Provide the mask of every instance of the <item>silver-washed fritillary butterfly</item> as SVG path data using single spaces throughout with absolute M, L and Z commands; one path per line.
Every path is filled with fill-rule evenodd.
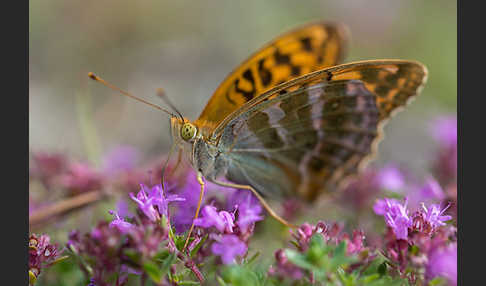
M 323 192 L 337 188 L 351 175 L 357 173 L 374 154 L 386 120 L 418 94 L 426 81 L 427 69 L 420 62 L 401 60 L 371 60 L 338 65 L 344 57 L 348 40 L 348 31 L 343 25 L 318 22 L 297 28 L 278 37 L 266 45 L 235 69 L 219 86 L 197 120 L 192 122 L 185 118 L 171 114 L 171 126 L 174 142 L 187 156 L 198 175 L 198 180 L 201 186 L 200 203 L 204 192 L 203 178 L 218 185 L 252 191 L 271 215 L 282 223 L 291 226 L 268 206 L 264 198 L 298 197 L 311 201 Z M 189 231 L 186 246 L 194 226 Z M 92 78 L 103 81 L 91 73 Z M 196 219 L 199 212 L 199 205 L 195 215 Z

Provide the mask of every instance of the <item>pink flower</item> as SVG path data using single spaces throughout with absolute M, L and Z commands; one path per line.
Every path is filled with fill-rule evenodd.
M 430 177 L 429 176 L 426 180 L 425 184 L 420 189 L 420 197 L 424 199 L 432 199 L 441 200 L 445 198 L 445 195 L 443 190 L 439 184 L 434 178 Z
M 168 203 L 171 202 L 181 201 L 185 201 L 185 198 L 181 197 L 177 195 L 168 195 L 164 194 L 164 191 L 161 184 L 156 184 L 158 185 L 153 186 L 151 191 L 145 186 L 143 186 L 150 195 L 149 195 L 152 200 L 152 203 L 157 207 L 160 214 L 165 216 L 168 217 Z
M 236 256 L 243 256 L 247 251 L 247 245 L 243 242 L 235 235 L 229 234 L 222 236 L 220 240 L 214 243 L 211 248 L 212 252 L 216 255 L 221 257 L 223 264 L 229 264 L 234 263 Z
M 425 216 L 425 218 L 430 224 L 433 228 L 434 228 L 445 225 L 444 221 L 449 221 L 452 217 L 449 215 L 443 215 L 443 213 L 447 210 L 449 206 L 447 206 L 443 209 L 441 210 L 439 205 L 437 204 L 432 204 L 428 209 L 422 202 L 422 208 L 424 212 Z
M 453 285 L 457 285 L 457 243 L 451 243 L 450 245 L 442 247 L 438 247 L 433 249 L 429 252 L 428 259 L 428 263 L 426 269 L 426 278 L 431 279 L 440 276 L 445 278 Z
M 61 179 L 61 183 L 63 187 L 69 190 L 74 193 L 86 192 L 89 191 L 98 190 L 102 187 L 103 181 L 102 175 L 88 165 L 79 163 L 74 163 L 69 166 L 68 173 L 63 175 Z
M 243 233 L 247 232 L 250 226 L 257 221 L 263 220 L 263 216 L 260 215 L 262 211 L 262 207 L 258 201 L 251 193 L 246 190 L 242 190 L 234 193 L 229 200 L 233 207 L 237 208 L 238 215 L 237 224 Z
M 202 217 L 198 218 L 194 221 L 194 225 L 206 228 L 214 227 L 213 226 L 221 232 L 232 233 L 234 225 L 234 216 L 226 211 L 217 212 L 216 208 L 212 206 L 207 205 L 202 208 Z
M 37 278 L 41 272 L 42 269 L 49 267 L 54 264 L 56 260 L 60 257 L 61 251 L 57 244 L 51 244 L 49 236 L 44 234 L 39 236 L 32 234 L 29 238 L 29 272 Z
M 412 225 L 412 221 L 408 214 L 407 205 L 406 200 L 403 205 L 398 202 L 400 201 L 393 199 L 386 198 L 383 200 L 377 200 L 373 208 L 376 214 L 384 216 L 386 224 L 392 228 L 395 235 L 398 239 L 407 239 L 408 235 L 408 228 Z
M 45 184 L 49 187 L 54 183 L 54 178 L 59 175 L 60 175 L 66 171 L 68 163 L 64 155 L 57 153 L 37 152 L 32 154 L 32 166 L 29 171 L 30 175 L 41 180 Z
M 129 195 L 138 205 L 139 209 L 152 221 L 154 222 L 160 219 L 160 216 L 157 210 L 155 209 L 152 201 L 153 199 L 148 197 L 147 193 L 143 190 L 147 187 L 145 185 L 141 184 L 141 190 L 138 192 L 136 198 L 131 192 Z
M 160 219 L 161 215 L 168 217 L 168 203 L 178 201 L 184 201 L 185 199 L 177 195 L 173 195 L 165 196 L 164 192 L 162 188 L 161 184 L 157 184 L 150 189 L 145 184 L 140 184 L 141 188 L 136 197 L 130 192 L 130 197 L 137 203 L 139 207 L 150 220 L 153 221 Z
M 377 174 L 377 181 L 381 188 L 390 191 L 398 192 L 402 190 L 405 186 L 405 180 L 404 176 L 401 172 L 396 166 L 392 165 L 388 165 L 380 170 Z
M 444 116 L 438 118 L 434 120 L 431 126 L 432 133 L 434 137 L 441 145 L 446 146 L 453 146 L 457 145 L 457 118 L 454 116 Z
M 111 210 L 108 212 L 114 216 L 114 220 L 108 225 L 111 227 L 116 227 L 120 232 L 125 234 L 129 232 L 134 226 L 134 225 L 128 222 L 124 221 L 124 219 L 120 218 L 120 217 L 117 212 Z

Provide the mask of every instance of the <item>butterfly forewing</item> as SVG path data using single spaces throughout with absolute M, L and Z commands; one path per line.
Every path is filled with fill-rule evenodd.
M 427 69 L 420 63 L 411 61 L 391 60 L 375 60 L 354 63 L 337 66 L 326 70 L 328 74 L 328 80 L 332 81 L 336 80 L 353 79 L 358 79 L 364 82 L 367 89 L 376 95 L 376 100 L 380 113 L 380 119 L 388 118 L 399 107 L 405 106 L 414 96 L 418 94 L 425 83 L 427 78 Z
M 252 100 L 226 118 L 215 130 L 211 139 L 224 153 L 228 162 L 227 179 L 243 184 L 250 184 L 265 195 L 274 197 L 298 194 L 303 197 L 311 200 L 324 190 L 333 188 L 350 175 L 355 173 L 373 153 L 380 138 L 380 127 L 385 119 L 415 96 L 425 81 L 426 69 L 421 64 L 407 61 L 381 60 L 346 64 L 315 72 L 282 84 Z
M 308 73 L 327 67 L 333 66 L 342 61 L 347 44 L 348 32 L 344 26 L 336 24 L 318 22 L 307 25 L 283 34 L 259 50 L 232 72 L 221 84 L 214 93 L 209 102 L 195 123 L 199 126 L 208 129 L 213 128 L 232 112 L 247 102 L 279 84 Z

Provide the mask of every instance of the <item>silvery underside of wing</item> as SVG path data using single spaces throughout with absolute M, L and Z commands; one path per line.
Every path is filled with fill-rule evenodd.
M 372 153 L 372 146 L 378 137 L 379 112 L 376 103 L 376 96 L 368 91 L 360 80 L 339 80 L 330 82 L 325 81 L 272 97 L 251 107 L 231 120 L 221 132 L 218 145 L 228 164 L 226 178 L 236 183 L 252 185 L 263 196 L 275 198 L 298 196 L 310 200 L 314 199 L 321 192 L 333 189 L 343 179 L 356 172 L 364 159 Z

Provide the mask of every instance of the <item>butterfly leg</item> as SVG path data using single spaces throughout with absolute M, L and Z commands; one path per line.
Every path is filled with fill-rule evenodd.
M 192 223 L 187 236 L 182 252 L 184 252 L 184 251 L 187 246 L 193 230 L 194 228 L 194 222 L 198 217 L 204 194 L 204 186 L 205 184 L 203 180 L 202 179 L 202 174 L 203 173 L 199 172 L 197 174 L 197 180 L 199 183 L 201 188 L 200 193 L 199 200 L 197 206 L 196 212 Z
M 177 157 L 177 161 L 171 173 L 172 174 L 176 173 L 177 170 L 180 165 L 182 158 L 182 149 L 179 149 L 178 155 Z
M 265 200 L 252 186 L 248 185 L 243 185 L 231 183 L 222 182 L 214 180 L 212 180 L 212 182 L 218 185 L 237 189 L 243 189 L 250 190 L 258 199 L 262 205 L 272 217 L 281 223 L 290 228 L 297 228 L 297 226 L 292 224 L 288 222 L 277 214 L 268 204 Z

